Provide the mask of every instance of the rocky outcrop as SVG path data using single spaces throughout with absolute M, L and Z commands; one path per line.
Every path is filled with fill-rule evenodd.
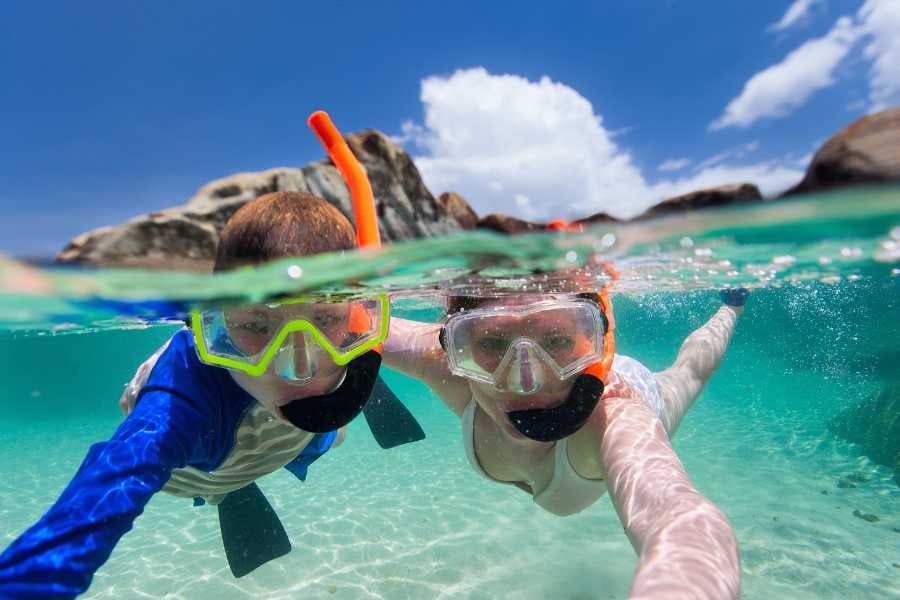
M 741 183 L 704 189 L 667 199 L 653 206 L 634 219 L 640 220 L 687 213 L 695 210 L 748 202 L 759 202 L 764 198 L 755 184 Z
M 460 227 L 467 230 L 474 229 L 478 226 L 479 219 L 477 214 L 463 197 L 454 192 L 445 192 L 438 197 L 438 201 L 448 215 L 459 223 Z
M 505 234 L 514 234 L 529 233 L 541 231 L 545 231 L 547 228 L 546 224 L 530 222 L 500 213 L 493 213 L 481 218 L 478 222 L 478 228 Z
M 163 211 L 137 217 L 121 225 L 97 229 L 73 239 L 57 257 L 60 262 L 113 266 L 134 266 L 152 268 L 208 269 L 214 257 L 218 235 L 228 218 L 246 202 L 262 194 L 277 191 L 306 191 L 320 196 L 331 202 L 349 218 L 353 218 L 349 192 L 339 173 L 329 159 L 298 168 L 277 168 L 262 172 L 237 174 L 205 184 L 185 205 Z M 405 240 L 449 233 L 461 229 L 464 224 L 429 192 L 412 160 L 401 148 L 377 131 L 368 130 L 346 137 L 351 149 L 366 169 L 373 188 L 382 237 L 386 241 Z M 467 215 L 461 215 L 465 225 L 471 221 Z
M 604 212 L 599 212 L 585 218 L 579 219 L 573 222 L 575 224 L 587 227 L 600 224 L 610 224 L 623 222 L 622 221 Z
M 852 443 L 859 444 L 863 454 L 873 461 L 893 470 L 895 482 L 900 486 L 900 382 L 885 386 L 878 395 L 838 414 L 829 421 L 828 428 L 832 433 Z
M 900 107 L 863 117 L 839 132 L 827 141 L 815 154 L 802 181 L 783 195 L 789 195 L 817 191 L 858 184 L 900 181 Z

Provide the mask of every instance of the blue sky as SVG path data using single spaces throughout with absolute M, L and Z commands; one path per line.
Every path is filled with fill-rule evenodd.
M 22 256 L 52 256 L 75 234 L 186 201 L 204 182 L 236 172 L 305 164 L 324 155 L 304 123 L 310 111 L 325 107 L 345 132 L 373 126 L 397 138 L 414 155 L 433 192 L 460 191 L 480 213 L 499 210 L 533 218 L 579 215 L 604 210 L 627 217 L 663 197 L 705 185 L 748 179 L 772 194 L 798 180 L 814 147 L 856 117 L 900 99 L 900 25 L 898 0 L 695 1 L 639 0 L 627 2 L 512 3 L 364 2 L 22 2 L 0 3 L 0 130 L 5 141 L 0 148 L 0 251 Z

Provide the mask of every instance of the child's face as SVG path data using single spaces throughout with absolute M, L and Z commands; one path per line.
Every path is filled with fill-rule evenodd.
M 232 372 L 232 376 L 239 385 L 275 414 L 284 419 L 281 408 L 289 403 L 332 392 L 339 386 L 347 368 L 336 365 L 327 352 L 309 337 L 301 333 L 293 333 L 288 336 L 279 351 L 278 358 L 270 363 L 266 371 L 261 376 L 251 376 L 238 371 Z M 302 320 L 312 324 L 330 341 L 336 345 L 347 338 L 351 308 L 346 304 L 315 304 L 295 303 L 272 308 L 261 305 L 249 305 L 230 308 L 224 311 L 224 318 L 233 344 L 248 356 L 262 352 L 283 325 L 292 320 Z M 293 377 L 284 377 L 287 371 Z
M 340 386 L 347 368 L 336 365 L 327 354 L 317 357 L 318 368 L 315 374 L 308 383 L 300 384 L 288 382 L 275 372 L 275 363 L 270 364 L 265 373 L 256 377 L 237 371 L 231 371 L 232 378 L 246 391 L 264 406 L 280 418 L 286 420 L 280 408 L 291 402 L 303 402 L 303 399 L 330 393 Z M 297 351 L 294 358 L 299 362 L 305 362 L 307 354 Z M 307 368 L 307 364 L 298 364 L 296 368 L 301 372 Z

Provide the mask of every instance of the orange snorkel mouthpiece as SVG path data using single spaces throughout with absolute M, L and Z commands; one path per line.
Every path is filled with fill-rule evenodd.
M 356 223 L 357 244 L 361 248 L 371 247 L 376 248 L 381 247 L 381 243 L 372 189 L 364 169 L 354 155 L 327 113 L 321 110 L 313 113 L 308 120 L 308 124 L 313 130 L 342 175 L 350 190 L 353 210 Z

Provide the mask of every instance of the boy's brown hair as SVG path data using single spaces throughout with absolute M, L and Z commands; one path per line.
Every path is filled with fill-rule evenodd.
M 229 219 L 221 233 L 213 270 L 219 272 L 247 265 L 254 265 L 285 257 L 309 255 L 356 248 L 355 230 L 348 220 L 338 209 L 322 198 L 303 192 L 275 192 L 260 196 L 244 205 Z

